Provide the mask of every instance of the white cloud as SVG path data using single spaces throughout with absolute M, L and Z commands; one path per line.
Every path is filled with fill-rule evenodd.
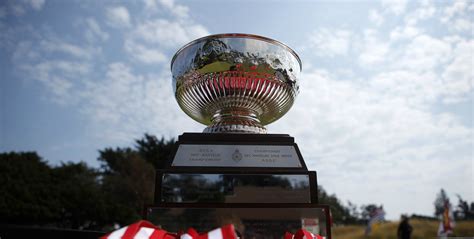
M 369 20 L 375 24 L 377 26 L 378 26 L 382 25 L 384 21 L 384 17 L 380 14 L 378 10 L 373 9 L 369 11 Z
M 325 70 L 311 70 L 301 75 L 301 94 L 287 116 L 270 126 L 270 131 L 275 133 L 280 132 L 289 133 L 294 136 L 310 169 L 318 170 L 318 181 L 327 188 L 335 191 L 341 199 L 349 199 L 358 204 L 367 203 L 367 195 L 372 195 L 371 202 L 383 203 L 390 213 L 400 213 L 404 210 L 420 213 L 430 211 L 413 204 L 413 200 L 421 200 L 419 194 L 412 194 L 412 191 L 428 190 L 422 194 L 424 202 L 430 201 L 440 186 L 439 181 L 440 175 L 456 175 L 456 180 L 443 180 L 442 185 L 464 195 L 469 194 L 469 187 L 460 187 L 458 182 L 472 182 L 472 173 L 469 168 L 471 161 L 470 157 L 472 130 L 463 125 L 456 116 L 449 114 L 433 114 L 426 105 L 427 100 L 432 103 L 430 95 L 436 95 L 439 89 L 436 84 L 425 85 L 437 76 L 424 74 L 410 76 L 411 72 L 399 72 L 377 75 L 364 81 L 342 81 Z M 406 194 L 409 201 L 402 203 L 393 192 Z M 456 164 L 449 164 L 447 160 L 456 157 Z M 367 182 L 360 188 L 360 181 Z M 413 183 L 414 178 L 418 179 Z
M 87 18 L 85 21 L 86 28 L 85 32 L 85 36 L 86 38 L 89 42 L 93 42 L 97 40 L 102 41 L 106 41 L 109 39 L 109 35 L 107 32 L 103 30 L 94 18 Z
M 22 79 L 35 81 L 40 83 L 46 90 L 43 96 L 52 101 L 62 105 L 73 105 L 79 101 L 78 97 L 75 92 L 81 89 L 83 82 L 89 78 L 93 71 L 94 64 L 91 64 L 96 57 L 101 55 L 101 51 L 100 46 L 89 45 L 84 43 L 81 38 L 76 40 L 81 43 L 81 45 L 70 42 L 56 36 L 53 32 L 47 31 L 38 31 L 30 26 L 14 28 L 12 27 L 6 29 L 11 39 L 6 39 L 4 46 L 7 52 L 11 52 L 11 59 L 12 63 L 15 67 L 14 73 Z M 25 39 L 29 40 L 15 41 L 12 39 Z
M 383 0 L 382 2 L 382 6 L 385 10 L 390 12 L 396 15 L 399 15 L 405 12 L 406 7 L 407 3 L 407 0 Z
M 145 5 L 145 8 L 148 9 L 156 9 L 158 6 L 157 0 L 143 0 Z
M 474 69 L 473 67 L 474 63 L 473 55 L 474 49 L 474 40 L 469 41 L 465 41 L 459 42 L 456 46 L 454 50 L 454 59 L 445 69 L 442 75 L 443 79 L 443 87 L 445 96 L 444 103 L 455 103 L 464 100 L 470 100 L 472 96 L 471 94 L 473 89 Z
M 419 35 L 414 38 L 409 44 L 403 47 L 400 51 L 402 54 L 397 61 L 392 64 L 393 67 L 401 69 L 407 69 L 420 72 L 424 71 L 433 70 L 437 67 L 446 62 L 449 61 L 452 56 L 452 50 L 450 44 L 445 42 L 442 40 L 432 37 L 428 35 Z
M 29 2 L 31 6 L 33 9 L 38 11 L 42 9 L 45 3 L 45 0 L 30 0 Z
M 38 59 L 40 56 L 38 52 L 33 48 L 33 43 L 30 41 L 19 41 L 15 47 L 15 49 L 12 54 L 12 61 L 15 62 L 29 62 L 33 60 Z
M 313 32 L 309 37 L 309 46 L 313 49 L 315 54 L 319 56 L 327 56 L 332 57 L 340 55 L 347 55 L 350 48 L 351 38 L 351 32 L 347 30 L 340 29 L 336 29 L 320 28 Z
M 134 59 L 138 60 L 143 63 L 148 64 L 162 63 L 168 60 L 168 59 L 165 54 L 160 51 L 159 49 L 150 47 L 146 47 L 131 40 L 126 40 L 125 45 L 125 49 Z
M 91 68 L 88 63 L 72 61 L 58 60 L 43 60 L 38 63 L 19 63 L 19 68 L 25 73 L 28 78 L 41 82 L 50 92 L 51 100 L 61 105 L 69 105 L 74 103 L 78 100 L 75 94 L 77 88 L 74 81 L 78 78 L 84 77 L 90 72 Z
M 82 33 L 82 38 L 72 42 L 70 37 L 56 37 L 53 32 L 43 33 L 33 30 L 27 33 L 37 36 L 29 41 L 11 43 L 16 50 L 12 55 L 18 69 L 24 77 L 41 83 L 47 90 L 48 99 L 61 105 L 74 106 L 88 119 L 90 132 L 99 132 L 93 137 L 113 144 L 130 143 L 131 139 L 140 137 L 145 132 L 166 135 L 173 138 L 185 130 L 202 131 L 204 127 L 193 121 L 182 112 L 174 99 L 168 65 L 163 63 L 169 61 L 170 48 L 176 48 L 196 38 L 209 34 L 204 26 L 193 23 L 190 18 L 175 20 L 136 17 L 137 27 L 122 33 L 124 51 L 131 61 L 108 64 L 105 70 L 100 64 L 90 64 L 93 62 L 97 63 L 102 56 L 102 48 L 105 41 L 109 40 L 110 36 L 94 18 L 86 18 L 75 23 Z M 107 24 L 117 27 L 131 27 L 130 13 L 123 5 L 106 8 Z M 156 72 L 166 72 L 162 74 L 137 72 L 132 66 L 133 61 L 148 64 L 156 64 Z M 159 2 L 175 9 L 181 8 L 173 2 Z M 177 9 L 176 14 L 183 18 Z
M 176 136 L 186 128 L 201 131 L 204 127 L 194 122 L 181 111 L 174 99 L 168 65 L 163 63 L 169 61 L 170 48 L 178 47 L 196 38 L 209 34 L 204 26 L 192 23 L 191 19 L 170 20 L 147 18 L 142 20 L 139 16 L 136 28 L 123 33 L 124 49 L 132 61 L 111 64 L 104 70 L 101 64 L 90 64 L 101 60 L 104 41 L 109 40 L 110 36 L 94 18 L 86 18 L 76 22 L 75 27 L 80 28 L 81 38 L 71 42 L 71 36 L 59 37 L 53 32 L 41 32 L 30 28 L 13 32 L 16 36 L 29 35 L 29 41 L 16 42 L 1 38 L 3 42 L 13 49 L 12 58 L 19 73 L 24 78 L 39 81 L 48 92 L 45 96 L 50 100 L 59 104 L 77 107 L 90 121 L 91 132 L 100 132 L 96 137 L 114 143 L 128 141 L 134 137 L 139 137 L 145 132 Z M 117 27 L 131 26 L 130 16 L 127 9 L 121 6 L 106 8 L 107 23 Z M 167 72 L 163 74 L 137 74 L 130 64 L 133 60 L 148 64 L 156 64 L 160 69 L 153 72 Z M 169 2 L 169 7 L 177 7 L 173 2 Z
M 156 10 L 158 9 L 158 5 L 160 5 L 170 12 L 175 16 L 179 18 L 188 18 L 189 16 L 189 8 L 186 6 L 178 4 L 176 4 L 174 0 L 144 0 L 145 6 L 146 9 L 151 10 Z
M 183 5 L 176 4 L 175 5 L 174 0 L 160 0 L 160 3 L 164 6 L 168 8 L 172 13 L 178 17 L 179 17 L 183 18 L 188 16 L 189 8 Z
M 171 21 L 164 19 L 155 19 L 153 20 L 148 20 L 138 25 L 130 37 L 150 44 L 158 44 L 164 47 L 175 47 L 180 46 L 192 40 L 209 34 L 205 27 L 201 25 L 197 24 L 177 22 Z
M 169 61 L 169 53 L 192 40 L 210 34 L 205 27 L 192 21 L 188 15 L 188 7 L 177 4 L 173 1 L 144 0 L 147 13 L 146 17 L 138 16 L 135 20 L 134 28 L 124 34 L 124 50 L 133 60 L 146 64 L 155 64 L 158 69 L 153 72 L 164 72 L 160 74 L 152 73 L 148 74 L 138 73 L 128 64 L 124 62 L 109 64 L 105 79 L 100 81 L 96 81 L 89 85 L 83 96 L 87 101 L 87 105 L 84 109 L 84 113 L 94 120 L 94 125 L 104 133 L 96 137 L 105 138 L 110 142 L 129 142 L 132 137 L 139 137 L 145 132 L 158 133 L 170 137 L 174 137 L 184 131 L 194 130 L 199 132 L 204 128 L 185 115 L 179 108 L 174 98 L 168 64 L 162 64 Z M 176 20 L 155 16 L 161 13 L 170 13 L 175 16 Z M 167 12 L 159 12 L 163 9 Z
M 429 18 L 433 17 L 436 12 L 436 8 L 433 6 L 431 2 L 427 2 L 426 4 L 423 4 L 414 11 L 408 14 L 407 15 L 404 19 L 405 23 L 409 26 L 412 26 L 416 24 L 420 21 L 429 19 Z
M 472 23 L 473 25 L 472 21 L 471 21 L 464 19 L 455 19 L 452 24 L 449 25 L 450 29 L 451 29 L 452 26 L 452 30 L 459 32 L 472 32 L 473 27 Z
M 72 77 L 75 76 L 81 76 L 86 74 L 90 72 L 90 66 L 86 63 L 70 61 L 56 60 L 52 60 L 50 61 L 43 61 L 35 66 L 39 70 L 40 74 L 39 75 L 41 79 L 47 80 L 48 76 L 51 72 L 51 71 L 56 70 L 61 71 L 66 76 Z
M 470 9 L 474 4 L 472 4 L 470 8 L 467 1 L 454 1 L 452 5 L 444 9 L 443 14 L 441 18 L 442 23 L 446 24 L 450 31 L 457 32 L 465 32 L 472 35 L 472 13 L 469 13 Z
M 195 39 L 209 34 L 205 27 L 201 25 L 193 23 L 189 21 L 171 21 L 163 19 L 151 19 L 138 23 L 134 30 L 127 34 L 125 38 L 124 47 L 125 51 L 134 59 L 146 64 L 151 64 L 162 63 L 170 59 L 165 54 L 170 48 L 175 49 Z
M 418 104 L 424 103 L 426 107 L 440 99 L 445 103 L 455 103 L 468 100 L 472 91 L 472 50 L 472 42 L 466 41 L 458 35 L 449 35 L 443 38 L 431 36 L 425 33 L 423 28 L 413 26 L 418 20 L 427 19 L 434 14 L 433 6 L 429 3 L 407 14 L 405 25 L 397 27 L 390 32 L 390 42 L 384 43 L 376 37 L 380 32 L 366 30 L 364 38 L 354 38 L 358 40 L 363 39 L 363 42 L 355 42 L 354 45 L 361 46 L 358 53 L 361 65 L 372 65 L 376 63 L 386 63 L 383 65 L 379 64 L 384 73 L 375 77 L 379 87 L 381 83 L 388 85 L 384 92 L 400 96 Z M 463 19 L 453 20 L 452 28 L 456 28 L 455 22 L 459 21 L 459 30 L 469 27 Z M 465 7 L 455 3 L 452 11 L 459 15 Z M 415 21 L 407 21 L 407 17 L 417 16 Z M 418 98 L 416 92 L 420 93 Z M 438 72 L 443 72 L 441 76 Z M 410 91 L 410 97 L 407 96 Z
M 179 134 L 184 130 L 201 131 L 204 127 L 195 123 L 180 110 L 174 98 L 171 85 L 171 77 L 168 73 L 159 75 L 152 74 L 148 75 L 142 75 L 134 73 L 130 67 L 123 63 L 118 62 L 109 64 L 105 79 L 92 82 L 84 93 L 82 98 L 87 99 L 85 106 L 82 110 L 87 115 L 95 122 L 94 125 L 102 132 L 96 137 L 109 141 L 125 143 L 129 143 L 131 139 L 139 137 L 146 132 L 159 133 L 168 137 L 174 137 Z
M 109 25 L 120 28 L 121 27 L 130 27 L 131 25 L 130 15 L 128 10 L 126 7 L 122 6 L 118 6 L 114 7 L 111 7 L 106 10 L 106 14 L 108 22 Z
M 359 60 L 359 64 L 364 67 L 370 67 L 375 64 L 380 64 L 387 60 L 387 55 L 390 51 L 390 47 L 389 43 L 381 41 L 377 36 L 377 31 L 370 29 L 364 31 L 364 34 L 362 44 L 358 44 L 360 48 Z
M 391 41 L 406 40 L 410 40 L 419 35 L 423 32 L 420 29 L 409 25 L 405 26 L 399 26 L 390 32 L 390 39 Z
M 21 16 L 25 14 L 26 12 L 25 8 L 21 5 L 17 4 L 19 5 L 14 5 L 10 7 L 10 9 L 15 16 Z
M 82 58 L 89 59 L 94 55 L 95 51 L 93 48 L 87 47 L 83 47 L 58 40 L 41 40 L 40 45 L 41 49 L 47 52 L 66 53 L 64 54 L 78 58 Z
M 399 70 L 395 71 L 382 72 L 372 77 L 369 83 L 373 90 L 380 92 L 393 99 L 404 103 L 405 104 L 419 108 L 426 108 L 435 102 L 442 91 L 441 79 L 435 74 L 431 72 L 427 72 L 419 73 L 411 71 Z
M 22 0 L 18 1 L 8 1 L 0 7 L 0 18 L 4 17 L 11 14 L 17 17 L 23 16 L 24 15 L 31 9 L 35 10 L 36 11 L 40 11 L 44 7 L 45 1 L 46 0 Z
M 468 1 L 458 0 L 457 0 L 452 2 L 454 3 L 450 6 L 444 9 L 444 14 L 441 20 L 441 21 L 446 22 L 458 15 L 464 15 L 468 7 Z
M 441 187 L 464 196 L 473 197 L 472 150 L 473 131 L 469 114 L 470 107 L 460 103 L 472 102 L 474 71 L 473 52 L 474 42 L 468 36 L 451 34 L 472 29 L 472 21 L 468 27 L 464 6 L 454 3 L 450 11 L 438 9 L 428 2 L 410 12 L 405 12 L 405 7 L 396 7 L 390 11 L 396 14 L 404 14 L 404 21 L 390 29 L 369 29 L 362 32 L 352 32 L 348 55 L 358 59 L 363 72 L 351 65 L 342 63 L 325 69 L 306 69 L 301 78 L 301 94 L 287 116 L 269 127 L 271 132 L 285 132 L 295 136 L 308 165 L 318 171 L 318 178 L 322 185 L 337 192 L 339 196 L 360 204 L 366 203 L 366 196 L 362 196 L 357 183 L 361 181 L 367 182 L 363 195 L 372 195 L 371 200 L 383 204 L 389 212 L 397 214 L 406 212 L 427 214 L 432 211 L 430 204 L 434 196 Z M 442 12 L 449 12 L 452 16 L 443 31 L 433 29 L 438 18 L 433 18 Z M 449 103 L 462 107 L 462 114 L 452 112 Z M 353 70 L 355 75 L 345 76 L 339 69 Z M 407 200 L 399 200 L 397 194 L 402 192 Z M 448 181 L 439 175 L 451 175 Z M 355 173 L 364 171 L 371 175 Z M 458 182 L 470 182 L 461 186 Z M 368 15 L 373 22 L 376 17 Z M 417 183 L 413 183 L 413 178 L 417 178 Z M 384 183 L 378 183 L 382 177 Z
M 302 147 L 312 152 L 308 155 L 339 155 L 339 157 L 358 157 L 362 155 L 384 157 L 389 157 L 400 148 L 415 149 L 421 145 L 437 145 L 439 141 L 456 143 L 451 141 L 457 139 L 464 144 L 469 142 L 470 129 L 465 128 L 454 116 L 447 114 L 438 116 L 431 113 L 428 108 L 424 107 L 425 102 L 421 101 L 412 102 L 410 97 L 425 97 L 415 95 L 429 93 L 434 87 L 424 85 L 428 80 L 421 80 L 414 86 L 409 85 L 417 76 L 406 79 L 401 72 L 397 75 L 378 75 L 373 77 L 374 81 L 371 85 L 363 82 L 343 81 L 336 79 L 324 70 L 317 70 L 301 75 L 301 94 L 296 104 L 290 112 L 288 116 L 275 124 L 279 130 L 290 132 L 301 140 L 305 139 L 307 147 Z M 305 124 L 293 124 L 303 119 Z M 433 77 L 420 75 L 421 79 Z M 436 151 L 436 147 L 429 149 Z

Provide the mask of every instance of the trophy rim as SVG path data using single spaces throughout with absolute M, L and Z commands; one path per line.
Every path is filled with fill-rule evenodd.
M 297 60 L 300 67 L 300 71 L 302 71 L 302 63 L 300 58 L 296 52 L 291 48 L 285 44 L 279 41 L 266 37 L 258 35 L 253 34 L 241 33 L 223 33 L 219 34 L 214 34 L 202 37 L 194 40 L 186 44 L 179 49 L 174 55 L 171 61 L 170 68 L 172 72 L 174 62 L 180 53 L 186 49 L 187 48 L 195 44 L 209 39 L 216 38 L 244 38 L 260 40 L 279 46 L 284 48 L 290 52 Z

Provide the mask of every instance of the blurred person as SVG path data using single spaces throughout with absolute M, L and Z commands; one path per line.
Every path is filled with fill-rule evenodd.
M 453 233 L 454 228 L 455 224 L 453 211 L 450 203 L 447 199 L 444 203 L 444 211 L 442 215 L 440 217 L 440 222 L 437 236 L 440 238 L 446 238 L 451 234 Z
M 406 215 L 402 215 L 401 217 L 401 221 L 398 227 L 397 234 L 397 238 L 400 239 L 410 239 L 413 229 L 411 225 L 409 224 L 409 220 L 407 216 Z
M 379 206 L 381 207 L 377 207 L 373 209 L 370 213 L 370 218 L 367 225 L 365 232 L 365 236 L 369 236 L 374 229 L 381 223 L 385 222 L 385 214 L 386 214 L 383 208 L 383 205 Z

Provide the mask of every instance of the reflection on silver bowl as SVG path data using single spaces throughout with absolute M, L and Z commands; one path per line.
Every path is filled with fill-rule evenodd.
M 220 34 L 200 38 L 182 47 L 175 55 L 171 63 L 171 68 L 173 76 L 173 85 L 177 102 L 185 113 L 195 120 L 208 126 L 203 132 L 222 133 L 267 133 L 264 126 L 282 117 L 291 107 L 298 92 L 298 83 L 297 78 L 301 70 L 301 62 L 295 52 L 285 45 L 277 41 L 260 36 L 245 34 Z

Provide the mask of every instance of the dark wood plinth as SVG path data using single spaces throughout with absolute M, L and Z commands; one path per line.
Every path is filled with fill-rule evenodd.
M 329 206 L 318 204 L 317 189 L 317 176 L 315 171 L 308 171 L 307 167 L 294 138 L 286 134 L 231 134 L 209 133 L 185 133 L 180 135 L 172 158 L 163 169 L 158 169 L 156 173 L 155 194 L 154 204 L 148 207 L 145 217 L 156 223 L 165 223 L 171 220 L 176 227 L 188 225 L 185 217 L 193 218 L 204 217 L 209 213 L 226 214 L 235 213 L 241 215 L 241 222 L 249 228 L 260 228 L 254 226 L 260 223 L 262 232 L 276 226 L 264 214 L 269 212 L 276 213 L 281 219 L 289 220 L 287 225 L 305 225 L 301 220 L 321 220 L 321 231 L 327 238 L 331 238 Z M 195 215 L 176 216 L 181 212 L 198 213 Z M 209 223 L 210 227 L 217 227 L 219 223 Z M 265 151 L 270 153 L 263 156 L 258 153 Z M 214 156 L 208 156 L 207 151 L 213 151 Z M 253 211 L 257 212 L 253 216 L 245 214 Z M 209 183 L 203 183 L 203 178 L 207 178 Z M 295 185 L 303 185 L 299 182 L 305 182 L 304 187 Z M 235 154 L 240 154 L 239 158 L 234 158 Z M 155 217 L 164 213 L 165 217 Z M 266 159 L 271 158 L 275 160 L 270 162 Z M 302 212 L 306 212 L 299 216 L 295 215 Z M 174 212 L 166 216 L 170 210 Z M 263 197 L 253 197 L 259 194 Z

